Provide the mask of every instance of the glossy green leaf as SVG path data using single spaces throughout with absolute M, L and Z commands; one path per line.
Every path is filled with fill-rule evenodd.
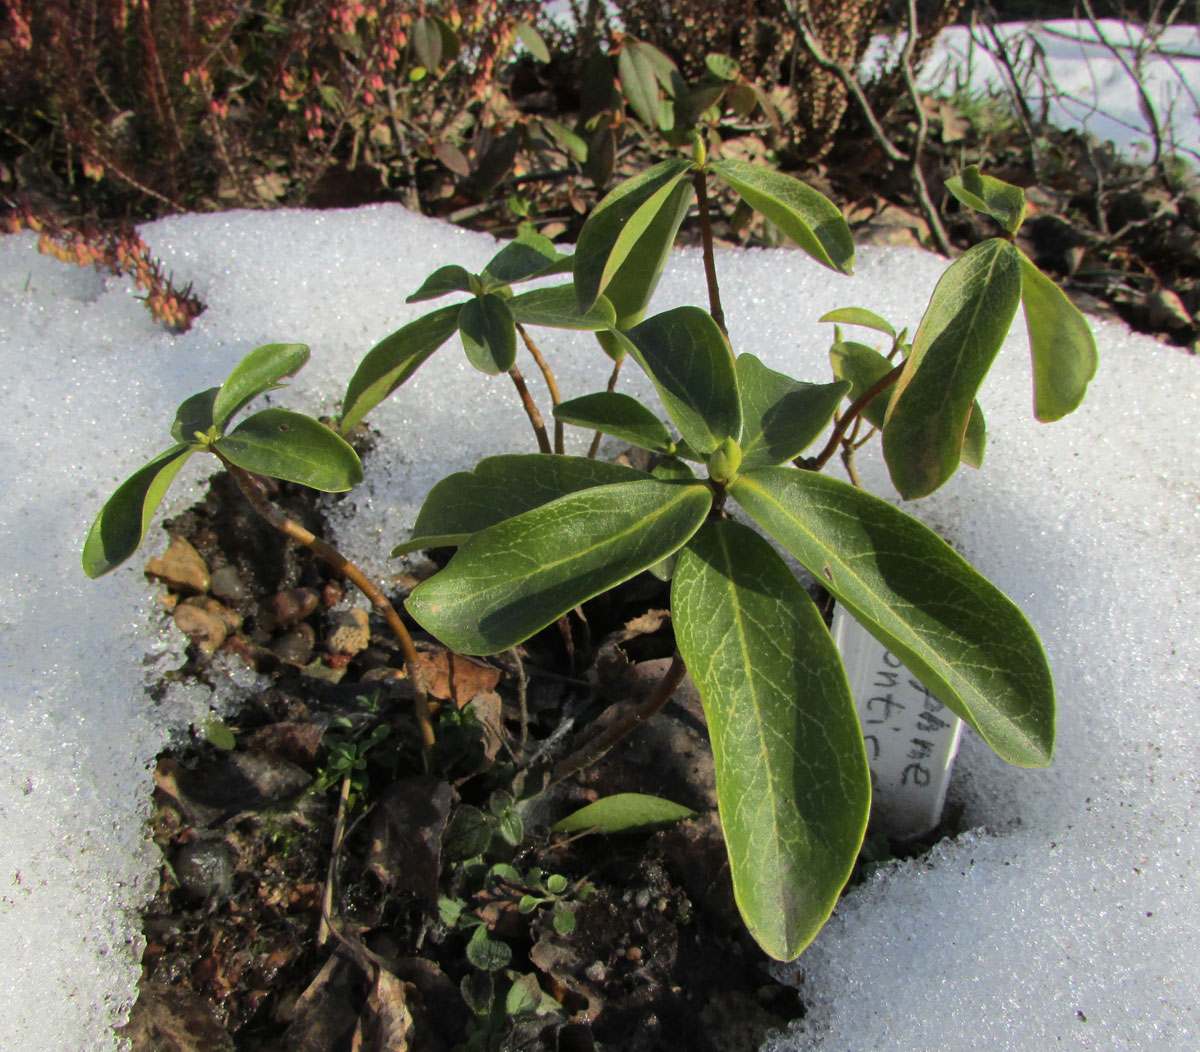
M 398 556 L 419 549 L 461 544 L 472 534 L 571 493 L 598 486 L 645 479 L 646 473 L 625 466 L 583 457 L 540 454 L 493 456 L 481 460 L 472 471 L 451 474 L 437 483 L 428 494 L 417 517 L 412 540 L 397 547 L 391 554 Z
M 843 340 L 834 344 L 829 353 L 835 376 L 850 382 L 850 387 L 845 396 L 851 403 L 892 370 L 894 364 L 872 347 Z M 975 401 L 968 422 L 961 454 L 962 462 L 974 468 L 981 467 L 986 445 L 986 429 L 982 408 Z M 889 389 L 884 391 L 871 401 L 863 412 L 864 420 L 878 428 L 882 427 L 893 391 Z
M 850 387 L 845 396 L 848 401 L 854 401 L 890 372 L 895 365 L 873 347 L 850 341 L 838 341 L 830 348 L 830 359 L 834 374 L 839 379 L 849 382 Z M 892 388 L 882 392 L 867 405 L 862 414 L 869 424 L 881 429 L 892 394 Z
M 1054 693 L 1050 671 L 1036 633 L 1018 608 L 929 529 L 887 502 L 830 477 L 790 468 L 766 468 L 737 477 L 728 492 L 881 642 L 942 701 L 979 732 L 1003 759 L 1020 766 L 1045 766 L 1051 759 L 1054 740 Z
M 785 463 L 795 458 L 814 441 L 828 425 L 849 385 L 843 382 L 816 385 L 795 380 L 766 366 L 752 354 L 744 353 L 736 359 L 736 372 L 741 403 L 742 427 L 739 444 L 742 454 L 740 470 Z
M 977 400 L 973 406 L 968 422 L 961 454 L 961 462 L 970 467 L 977 469 L 981 467 L 985 456 L 987 435 L 985 422 L 982 410 Z
M 884 334 L 895 340 L 896 332 L 893 326 L 883 318 L 873 312 L 863 308 L 855 307 L 846 307 L 830 311 L 820 317 L 817 321 L 841 324 L 851 324 L 869 328 Z
M 589 216 L 580 233 L 575 252 L 574 283 L 581 311 L 586 311 L 607 286 L 661 211 L 671 202 L 676 185 L 689 172 L 690 160 L 674 158 L 656 165 L 618 186 L 605 197 Z M 661 269 L 661 263 L 645 260 L 649 273 Z M 648 254 L 640 247 L 636 257 L 644 257 Z
M 656 315 L 625 333 L 616 334 L 652 380 L 666 409 L 688 445 L 703 456 L 711 453 L 727 438 L 737 439 L 741 432 L 741 415 L 734 359 L 726 338 L 708 313 L 697 307 L 680 307 Z
M 527 228 L 496 253 L 485 267 L 482 275 L 490 287 L 518 282 L 540 276 L 558 269 L 569 257 L 559 253 L 550 239 Z
M 1002 225 L 1008 234 L 1015 234 L 1019 229 L 1025 216 L 1026 204 L 1024 191 L 1019 187 L 981 173 L 977 165 L 969 165 L 958 175 L 945 180 L 945 185 L 954 197 L 967 206 L 990 216 Z
M 339 429 L 344 435 L 356 427 L 369 411 L 409 379 L 421 364 L 457 330 L 461 305 L 455 304 L 432 312 L 404 326 L 374 346 L 361 361 L 347 388 Z
M 773 547 L 756 532 L 728 519 L 709 522 L 681 551 L 672 586 L 672 608 L 677 644 L 702 698 L 714 756 L 718 803 L 738 908 L 750 932 L 766 953 L 782 961 L 797 957 L 827 920 L 854 865 L 864 835 L 870 803 L 870 781 L 861 729 L 838 652 L 816 606 Z
M 524 21 L 518 21 L 515 26 L 515 30 L 518 37 L 535 59 L 543 63 L 549 63 L 551 56 L 548 48 L 541 35 L 531 23 Z
M 563 402 L 554 408 L 554 418 L 567 424 L 603 432 L 643 449 L 666 454 L 673 453 L 674 444 L 666 427 L 652 412 L 631 396 L 616 392 L 599 392 Z
M 175 417 L 170 429 L 171 437 L 181 443 L 188 444 L 196 442 L 196 434 L 206 435 L 214 425 L 214 404 L 220 388 L 211 388 L 191 396 L 183 401 L 177 409 Z
M 476 968 L 486 972 L 500 971 L 511 963 L 512 951 L 508 944 L 500 940 L 491 938 L 485 924 L 476 927 L 465 948 L 465 954 L 469 962 Z
M 616 316 L 612 305 L 606 296 L 599 296 L 586 313 L 579 312 L 577 299 L 572 285 L 567 284 L 559 286 L 532 290 L 514 297 L 507 303 L 515 321 L 519 324 L 588 331 L 603 331 L 616 325 Z
M 362 468 L 357 453 L 336 433 L 311 417 L 274 407 L 252 415 L 214 444 L 214 448 L 235 465 L 253 473 L 297 483 L 322 491 L 337 492 L 348 490 L 362 480 Z
M 309 348 L 302 344 L 281 343 L 260 346 L 245 356 L 228 376 L 216 397 L 213 406 L 213 422 L 222 428 L 231 417 L 257 396 L 283 386 L 280 381 L 295 374 L 305 365 L 309 357 Z
M 472 275 L 464 267 L 457 265 L 448 265 L 439 268 L 429 275 L 418 290 L 406 298 L 405 302 L 410 303 L 434 299 L 453 292 L 472 292 Z
M 1058 286 L 1021 253 L 1021 295 L 1033 363 L 1035 415 L 1039 421 L 1049 422 L 1059 419 L 1075 410 L 1084 398 L 1088 384 L 1095 374 L 1098 364 L 1096 343 L 1085 318 Z
M 705 57 L 705 64 L 708 71 L 714 76 L 723 81 L 735 81 L 738 77 L 740 72 L 739 63 L 728 55 L 711 53 Z
M 618 57 L 617 69 L 623 94 L 641 121 L 652 128 L 658 126 L 659 106 L 659 82 L 647 46 L 631 38 L 626 38 Z
M 514 320 L 506 301 L 494 292 L 464 303 L 459 316 L 460 337 L 468 359 L 475 368 L 489 375 L 497 375 L 505 372 L 514 365 L 516 354 L 516 334 Z
M 651 204 L 657 209 L 624 261 L 612 274 L 605 286 L 603 295 L 612 303 L 617 317 L 616 328 L 626 329 L 642 321 L 660 280 L 680 227 L 692 200 L 694 189 L 690 179 L 681 178 L 666 195 L 661 205 Z
M 180 443 L 151 460 L 121 484 L 101 510 L 94 522 L 84 544 L 82 555 L 82 567 L 89 578 L 96 578 L 111 571 L 136 552 L 167 489 L 195 448 Z
M 852 235 L 839 209 L 826 197 L 792 176 L 766 168 L 735 160 L 721 160 L 711 163 L 710 169 L 724 180 L 750 205 L 778 227 L 782 232 L 819 263 L 843 273 L 853 273 L 854 245 Z
M 573 493 L 472 535 L 441 572 L 416 587 L 405 604 L 414 618 L 445 645 L 463 654 L 493 654 L 515 646 L 575 607 L 657 563 L 683 545 L 699 527 L 711 507 L 712 493 L 704 482 L 678 483 L 650 479 L 593 488 Z
M 904 497 L 911 499 L 933 492 L 953 475 L 960 460 L 969 418 L 979 389 L 1008 332 L 1021 295 L 1021 271 L 1017 249 L 1002 239 L 993 239 L 974 246 L 947 269 L 938 282 L 916 334 L 910 355 L 894 388 L 883 429 L 883 450 L 893 483 Z
M 559 122 L 546 118 L 542 118 L 542 123 L 560 147 L 568 153 L 578 163 L 582 164 L 588 158 L 588 149 L 587 142 L 580 136 Z
M 576 832 L 591 830 L 606 834 L 623 834 L 648 832 L 668 827 L 696 816 L 695 811 L 657 796 L 637 793 L 621 793 L 602 798 L 575 811 L 551 826 L 551 832 Z

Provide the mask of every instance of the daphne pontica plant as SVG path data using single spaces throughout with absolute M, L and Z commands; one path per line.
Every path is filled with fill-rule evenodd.
M 348 386 L 339 428 L 345 435 L 457 331 L 470 362 L 487 373 L 514 372 L 518 334 L 547 378 L 557 430 L 552 444 L 523 383 L 516 383 L 543 452 L 490 457 L 434 486 L 399 554 L 433 546 L 458 548 L 446 566 L 411 592 L 406 609 L 419 625 L 455 652 L 484 656 L 513 648 L 591 599 L 648 569 L 669 582 L 677 653 L 658 691 L 626 724 L 559 760 L 550 782 L 575 772 L 668 699 L 687 670 L 702 696 L 715 759 L 719 808 L 739 910 L 762 949 L 778 959 L 797 956 L 825 922 L 854 864 L 869 816 L 870 780 L 862 737 L 841 660 L 816 604 L 766 533 L 1008 762 L 1033 768 L 1050 762 L 1055 741 L 1052 677 L 1036 634 L 1017 607 L 920 522 L 862 488 L 820 474 L 839 449 L 849 464 L 862 427 L 879 429 L 892 481 L 905 498 L 921 497 L 945 483 L 962 460 L 978 466 L 987 440 L 976 395 L 1021 306 L 1032 352 L 1036 415 L 1051 421 L 1077 408 L 1096 366 L 1094 342 L 1076 309 L 1012 242 L 1024 215 L 1024 192 L 969 168 L 947 185 L 962 202 L 995 218 L 1002 234 L 972 248 L 947 268 L 912 339 L 866 308 L 845 308 L 826 317 L 837 324 L 829 382 L 803 383 L 732 349 L 724 325 L 708 218 L 707 180 L 718 178 L 822 265 L 842 273 L 853 269 L 853 240 L 836 206 L 791 176 L 732 160 L 709 160 L 698 137 L 691 156 L 669 159 L 615 188 L 587 219 L 572 260 L 528 233 L 501 251 L 479 275 L 450 266 L 435 272 L 411 299 L 467 294 L 393 333 L 368 353 Z M 193 451 L 213 451 L 251 488 L 255 472 L 340 490 L 356 481 L 358 466 L 339 438 L 313 421 L 267 409 L 225 434 L 232 412 L 285 375 L 278 362 L 245 383 L 245 362 L 221 389 L 184 403 L 173 431 L 178 444 L 126 482 L 102 512 L 85 548 L 85 567 L 94 577 L 133 552 L 170 477 Z M 594 330 L 616 366 L 609 389 L 564 401 L 527 328 L 540 325 Z M 710 304 L 645 316 L 653 290 L 693 197 L 698 203 Z M 564 454 L 565 425 L 608 434 L 654 455 L 651 471 Z M 635 361 L 652 382 L 670 422 L 613 387 L 623 361 Z M 888 336 L 888 353 L 842 338 L 841 325 L 865 326 Z M 514 295 L 512 284 L 567 269 L 572 282 Z M 286 470 L 302 447 L 309 465 Z M 757 528 L 730 518 L 735 504 Z

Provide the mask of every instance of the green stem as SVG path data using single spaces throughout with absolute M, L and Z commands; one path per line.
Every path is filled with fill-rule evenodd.
M 693 181 L 697 197 L 697 203 L 701 225 L 704 264 L 708 293 L 710 314 L 723 333 L 729 337 L 721 304 L 716 272 L 709 204 L 707 192 L 706 176 L 704 170 L 696 170 Z
M 418 656 L 412 638 L 390 601 L 362 570 L 331 545 L 282 513 L 267 497 L 262 481 L 256 476 L 232 463 L 219 452 L 213 449 L 256 512 L 280 532 L 306 546 L 336 572 L 352 581 L 385 619 L 399 641 L 408 677 L 413 689 L 415 713 L 420 730 L 425 761 L 428 770 L 435 770 L 435 740 L 430 705 L 421 674 Z

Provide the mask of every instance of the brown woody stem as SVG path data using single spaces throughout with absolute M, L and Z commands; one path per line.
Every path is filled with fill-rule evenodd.
M 686 665 L 677 650 L 668 669 L 652 694 L 615 724 L 558 763 L 553 769 L 549 784 L 557 784 L 601 759 L 613 746 L 641 726 L 664 706 L 674 694 L 686 673 Z
M 555 375 L 548 363 L 523 325 L 517 323 L 516 328 L 531 355 L 534 359 L 545 380 L 551 399 L 552 406 L 557 406 L 562 401 Z M 554 425 L 554 452 L 558 454 L 564 453 L 564 427 L 561 421 L 556 419 Z
M 415 713 L 420 730 L 425 761 L 429 770 L 433 770 L 435 738 L 429 701 L 422 679 L 417 651 L 409 633 L 390 601 L 362 570 L 331 545 L 282 513 L 267 497 L 262 481 L 256 476 L 232 463 L 214 449 L 216 454 L 228 470 L 255 511 L 280 532 L 306 546 L 336 572 L 354 583 L 386 621 L 399 641 L 408 677 L 413 689 Z
M 853 402 L 836 424 L 833 432 L 820 454 L 813 458 L 801 458 L 793 462 L 802 469 L 820 471 L 836 451 L 848 429 L 874 399 L 893 385 L 898 379 L 905 363 L 900 363 L 879 380 Z
M 527 416 L 533 428 L 538 444 L 540 453 L 548 454 L 552 452 L 550 443 L 542 417 L 534 402 L 521 373 L 515 365 L 508 370 L 508 374 L 511 378 L 521 400 Z
M 707 285 L 710 314 L 723 333 L 728 337 L 720 296 L 716 273 L 712 230 L 705 172 L 701 169 L 696 172 L 693 178 L 701 226 L 704 265 Z
M 617 360 L 611 373 L 606 388 L 607 392 L 611 393 L 615 388 L 624 359 Z M 587 459 L 595 459 L 602 437 L 602 432 L 596 431 L 587 453 Z

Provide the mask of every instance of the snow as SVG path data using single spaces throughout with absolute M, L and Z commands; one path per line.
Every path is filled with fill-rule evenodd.
M 1200 482 L 1194 439 L 1200 368 L 1179 351 L 1096 320 L 1102 367 L 1080 412 L 1050 427 L 1032 420 L 1028 357 L 1019 319 L 982 396 L 991 442 L 982 471 L 963 470 L 936 495 L 910 506 L 1022 606 L 1043 638 L 1060 691 L 1059 750 L 1046 772 L 1008 769 L 967 733 L 949 792 L 971 830 L 920 860 L 882 866 L 846 897 L 829 926 L 788 974 L 802 981 L 808 1016 L 770 1047 L 785 1052 L 923 1049 L 1195 1049 L 1200 1031 L 1199 782 Z M 341 212 L 236 213 L 172 218 L 142 228 L 144 239 L 210 306 L 187 335 L 170 336 L 154 324 L 124 283 L 40 257 L 29 234 L 0 238 L 0 454 L 9 482 L 0 491 L 0 983 L 0 1049 L 114 1049 L 111 1029 L 131 1004 L 139 972 L 138 910 L 154 887 L 156 856 L 145 837 L 154 756 L 170 739 L 251 690 L 253 678 L 230 663 L 213 691 L 193 685 L 152 701 L 145 685 L 179 662 L 179 643 L 140 572 L 141 557 L 97 583 L 84 579 L 78 553 L 93 515 L 118 482 L 169 442 L 167 424 L 182 397 L 219 382 L 246 351 L 266 341 L 306 341 L 314 360 L 278 401 L 306 412 L 332 412 L 353 367 L 373 342 L 429 307 L 402 301 L 434 267 L 454 261 L 476 271 L 495 249 L 494 241 L 383 205 Z M 474 372 L 450 343 L 368 419 L 382 434 L 366 480 L 337 514 L 341 544 L 378 573 L 435 479 L 498 449 L 529 449 L 527 428 L 510 387 Z M 944 261 L 917 249 L 862 249 L 855 278 L 836 278 L 793 251 L 722 252 L 717 263 L 734 346 L 805 379 L 826 378 L 829 331 L 815 319 L 834 306 L 867 305 L 899 324 L 915 325 Z M 567 396 L 602 388 L 610 365 L 584 335 L 554 334 L 543 340 Z M 705 302 L 701 261 L 685 251 L 669 267 L 654 308 Z M 202 492 L 203 468 L 195 457 L 168 497 L 167 514 L 183 509 Z M 881 461 L 864 451 L 859 467 L 869 488 L 890 494 Z M 621 389 L 647 395 L 649 386 L 628 368 Z M 546 401 L 534 369 L 525 370 L 536 398 Z

